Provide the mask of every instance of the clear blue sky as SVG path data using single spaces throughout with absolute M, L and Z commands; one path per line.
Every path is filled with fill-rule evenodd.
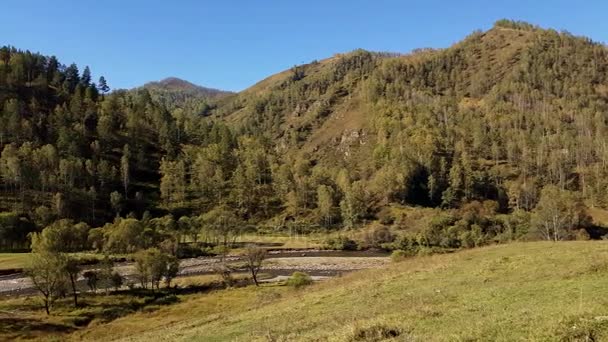
M 608 1 L 574 1 L 552 0 L 501 1 L 463 0 L 458 1 L 324 0 L 291 1 L 287 0 L 197 1 L 193 0 L 155 1 L 130 0 L 80 1 L 50 0 L 4 0 L 0 6 L 0 45 L 10 45 L 59 57 L 64 64 L 75 62 L 82 68 L 89 64 L 95 77 L 104 74 L 112 88 L 129 88 L 170 76 L 180 77 L 201 85 L 230 90 L 241 90 L 270 75 L 295 65 L 359 48 L 370 50 L 404 52 L 420 47 L 447 47 L 476 29 L 488 29 L 496 19 L 505 18 L 524 20 L 541 26 L 565 30 L 603 42 L 608 40 Z

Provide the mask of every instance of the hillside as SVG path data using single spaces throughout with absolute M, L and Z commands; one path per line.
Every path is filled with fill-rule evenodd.
M 173 77 L 169 77 L 159 81 L 146 83 L 142 88 L 149 91 L 153 99 L 164 106 L 169 110 L 173 112 L 180 110 L 194 115 L 205 114 L 209 109 L 209 102 L 214 99 L 218 99 L 233 94 L 229 92 L 211 88 L 203 87 L 181 79 Z
M 511 340 L 602 341 L 608 337 L 605 285 L 608 280 L 608 246 L 602 242 L 578 242 L 546 243 L 521 243 L 488 247 L 451 254 L 412 258 L 384 269 L 357 272 L 298 291 L 270 284 L 261 288 L 248 287 L 183 298 L 183 302 L 148 313 L 139 313 L 102 325 L 92 327 L 76 335 L 74 339 L 142 341 L 158 340 L 201 341 L 307 341 L 320 340 L 343 341 L 381 341 L 393 336 L 396 341 Z
M 24 248 L 26 232 L 41 229 L 57 219 L 68 218 L 98 227 L 118 216 L 129 216 L 142 221 L 167 215 L 165 228 L 179 235 L 175 222 L 182 217 L 198 222 L 192 231 L 201 230 L 209 218 L 230 216 L 232 234 L 248 224 L 261 231 L 309 233 L 379 224 L 398 231 L 402 249 L 425 247 L 458 248 L 508 240 L 598 238 L 606 233 L 588 217 L 588 208 L 602 210 L 608 206 L 606 191 L 608 175 L 608 149 L 604 138 L 608 130 L 608 55 L 606 47 L 589 39 L 504 19 L 485 32 L 477 31 L 452 46 L 441 50 L 418 50 L 406 55 L 358 50 L 298 66 L 272 76 L 239 93 L 231 94 L 202 88 L 178 79 L 169 79 L 129 91 L 112 92 L 92 82 L 89 68 L 80 73 L 76 65 L 63 66 L 54 58 L 3 47 L 0 62 L 0 101 L 3 105 L 0 129 L 1 161 L 0 209 L 7 213 L 6 249 Z M 423 207 L 435 209 L 428 225 L 415 230 L 402 208 Z M 554 210 L 567 214 L 558 224 L 549 225 L 545 219 Z

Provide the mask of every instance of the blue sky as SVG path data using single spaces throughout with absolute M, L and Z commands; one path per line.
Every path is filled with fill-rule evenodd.
M 453 1 L 398 1 L 386 0 L 364 1 L 355 0 L 343 1 L 318 0 L 296 1 L 283 0 L 215 1 L 176 0 L 172 1 L 110 0 L 103 1 L 27 0 L 5 0 L 0 7 L 0 45 L 10 45 L 59 57 L 64 64 L 75 62 L 82 68 L 89 64 L 95 76 L 104 75 L 112 88 L 128 88 L 170 76 L 180 77 L 201 85 L 230 90 L 241 90 L 270 75 L 295 65 L 359 48 L 378 51 L 406 52 L 418 47 L 447 47 L 477 29 L 488 29 L 496 19 L 505 18 L 524 20 L 545 27 L 567 30 L 575 34 L 588 36 L 597 41 L 608 42 L 608 2 L 602 1 L 565 1 L 559 0 L 495 1 L 467 0 Z

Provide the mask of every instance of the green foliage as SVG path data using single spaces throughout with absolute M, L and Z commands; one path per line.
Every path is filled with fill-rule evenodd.
M 529 30 L 530 31 L 539 29 L 538 26 L 522 21 L 511 20 L 507 19 L 500 19 L 494 23 L 494 26 L 497 27 L 513 29 L 525 30 Z
M 585 208 L 578 194 L 568 191 L 562 190 L 554 186 L 547 186 L 542 189 L 540 200 L 535 209 L 532 215 L 532 225 L 535 229 L 535 232 L 544 239 L 556 241 L 575 237 L 577 229 L 585 228 L 590 225 L 590 219 L 586 213 Z
M 293 287 L 297 289 L 310 285 L 313 281 L 311 277 L 307 274 L 303 272 L 294 272 L 289 278 L 287 281 L 287 285 Z
M 15 212 L 19 220 L 1 218 L 2 249 L 22 246 L 25 222 L 36 222 L 39 229 L 58 219 L 67 218 L 106 228 L 89 232 L 89 242 L 97 249 L 129 251 L 157 246 L 174 251 L 185 235 L 196 241 L 201 235 L 226 248 L 245 226 L 275 221 L 279 230 L 358 227 L 378 218 L 385 225 L 395 220 L 385 210 L 394 205 L 441 207 L 447 212 L 408 237 L 408 250 L 422 247 L 450 249 L 538 236 L 552 208 L 568 212 L 567 222 L 552 228 L 553 239 L 573 238 L 575 230 L 588 227 L 582 213 L 583 205 L 607 207 L 608 154 L 603 137 L 607 134 L 608 53 L 604 46 L 586 39 L 516 21 L 499 20 L 489 32 L 475 32 L 455 46 L 441 50 L 418 50 L 407 56 L 358 50 L 294 68 L 270 78 L 241 93 L 231 95 L 197 87 L 175 78 L 129 91 L 109 91 L 105 78 L 94 86 L 90 69 L 62 65 L 54 58 L 6 47 L 0 50 L 0 183 L 0 209 Z M 107 223 L 123 214 L 140 218 L 144 212 L 190 218 L 179 221 L 176 230 L 159 221 Z M 561 200 L 577 202 L 574 209 L 549 203 L 542 192 L 550 185 L 573 194 Z M 399 241 L 363 242 L 365 246 L 399 245 Z M 353 247 L 337 240 L 332 248 Z M 481 208 L 491 202 L 495 209 Z
M 107 224 L 104 228 L 105 232 L 104 233 L 105 237 L 104 250 L 119 253 L 130 253 L 146 246 L 146 241 L 144 237 L 145 228 L 141 222 L 135 219 L 120 219 L 114 224 Z
M 156 248 L 152 248 L 143 250 L 135 254 L 135 262 L 137 274 L 139 280 L 142 288 L 146 289 L 150 283 L 152 288 L 159 289 L 161 280 L 165 280 L 167 288 L 169 287 L 173 278 L 175 278 L 179 270 L 179 260 L 173 256 L 162 252 Z
M 28 235 L 36 229 L 35 225 L 24 217 L 20 217 L 18 214 L 11 212 L 0 212 L 0 250 L 11 250 L 26 249 L 28 244 Z
M 49 314 L 54 302 L 62 296 L 68 286 L 66 276 L 65 269 L 67 265 L 67 260 L 62 254 L 58 253 L 48 252 L 41 248 L 32 254 L 30 261 L 25 271 L 30 278 L 35 288 L 41 293 L 43 304 L 47 314 Z
M 251 245 L 246 248 L 244 253 L 244 257 L 246 264 L 246 266 L 249 271 L 256 286 L 259 286 L 258 279 L 258 274 L 262 266 L 263 262 L 267 256 L 266 250 L 262 248 L 255 246 Z
M 85 223 L 74 223 L 72 220 L 62 219 L 43 229 L 41 233 L 34 233 L 32 236 L 32 245 L 44 245 L 43 249 L 54 252 L 75 252 L 89 249 L 88 238 L 90 227 Z
M 395 262 L 399 262 L 411 256 L 411 254 L 404 250 L 394 250 L 391 254 L 391 261 Z
M 358 248 L 357 242 L 345 236 L 339 236 L 337 237 L 333 237 L 326 240 L 324 245 L 326 249 L 337 250 L 345 250 L 350 251 L 357 250 Z

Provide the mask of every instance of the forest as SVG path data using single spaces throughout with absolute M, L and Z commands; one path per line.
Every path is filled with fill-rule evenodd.
M 267 79 L 242 92 L 234 93 L 199 87 L 174 78 L 129 90 L 110 90 L 111 81 L 100 76 L 95 83 L 90 68 L 63 64 L 55 58 L 8 46 L 0 48 L 0 248 L 7 251 L 29 250 L 30 234 L 63 227 L 76 242 L 72 250 L 128 252 L 159 245 L 163 241 L 197 241 L 202 234 L 218 241 L 246 231 L 306 233 L 364 229 L 397 231 L 381 244 L 390 249 L 459 248 L 512 240 L 599 238 L 605 233 L 590 217 L 588 209 L 607 207 L 608 151 L 605 136 L 608 131 L 608 52 L 604 45 L 564 32 L 547 30 L 522 22 L 500 20 L 488 32 L 477 31 L 447 49 L 421 49 L 405 54 L 358 50 L 292 68 Z M 403 208 L 425 208 L 431 210 L 426 224 L 412 226 L 403 213 Z M 344 247 L 345 241 L 330 241 L 329 245 Z

